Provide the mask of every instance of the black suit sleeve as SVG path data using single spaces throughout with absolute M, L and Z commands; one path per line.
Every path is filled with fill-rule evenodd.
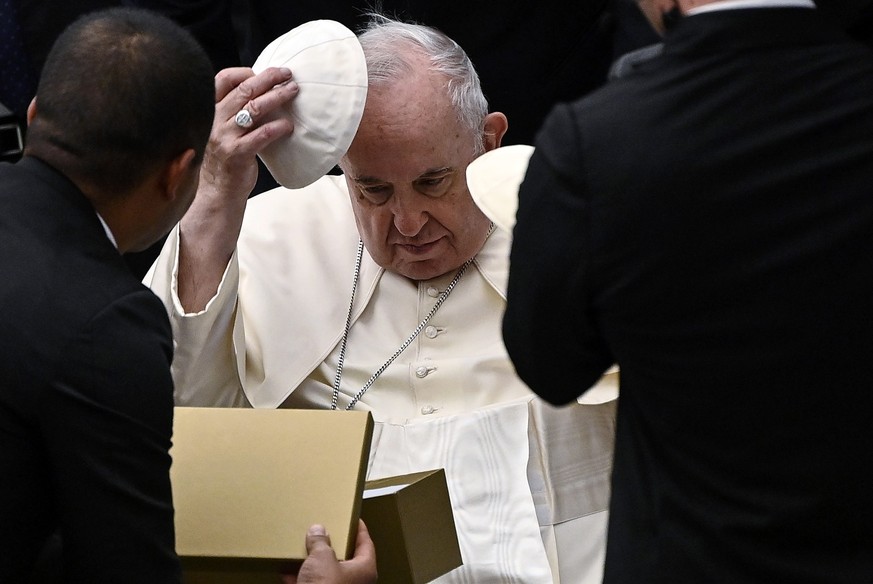
M 507 308 L 503 323 L 503 331 L 506 347 L 520 377 L 537 394 L 553 404 L 567 403 L 585 392 L 612 363 L 612 357 L 599 336 L 596 324 L 590 317 L 589 279 L 591 275 L 590 223 L 591 213 L 577 133 L 569 109 L 560 105 L 550 114 L 536 142 L 536 147 L 520 190 L 516 225 L 512 244 Z
M 98 313 L 68 347 L 64 368 L 42 402 L 44 434 L 53 472 L 64 553 L 65 582 L 125 582 L 160 583 L 180 581 L 180 570 L 174 547 L 173 509 L 169 476 L 173 409 L 172 382 L 169 370 L 172 352 L 170 325 L 160 301 L 145 289 L 121 298 Z

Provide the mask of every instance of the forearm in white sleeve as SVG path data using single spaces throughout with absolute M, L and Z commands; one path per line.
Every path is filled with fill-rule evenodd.
M 238 362 L 233 340 L 235 327 L 242 331 L 243 324 L 236 308 L 239 277 L 239 268 L 236 252 L 232 255 L 215 295 L 200 312 L 186 314 L 178 297 L 179 229 L 177 225 L 170 233 L 164 246 L 156 261 L 144 278 L 144 282 L 164 303 L 171 322 L 174 341 L 174 354 L 172 373 L 175 386 L 175 401 L 178 406 L 250 407 L 242 390 L 239 373 L 244 364 Z M 244 356 L 244 347 L 239 347 L 239 354 Z

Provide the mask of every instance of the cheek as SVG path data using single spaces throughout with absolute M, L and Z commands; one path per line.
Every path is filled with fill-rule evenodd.
M 483 222 L 488 220 L 474 202 L 468 192 L 460 192 L 458 193 L 453 193 L 451 198 L 446 199 L 446 203 L 442 208 L 440 214 L 440 219 L 444 226 L 453 231 L 459 236 L 481 226 Z
M 378 245 L 385 242 L 393 227 L 393 215 L 384 207 L 377 207 L 370 204 L 366 201 L 362 203 L 355 201 L 354 206 L 357 226 L 361 237 L 370 245 Z

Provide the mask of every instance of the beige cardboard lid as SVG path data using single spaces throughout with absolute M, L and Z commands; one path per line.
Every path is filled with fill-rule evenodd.
M 300 560 L 306 557 L 305 534 L 310 525 L 320 523 L 326 527 L 338 557 L 350 558 L 353 552 L 373 425 L 370 412 L 277 409 L 197 408 L 176 407 L 175 412 L 171 475 L 174 497 L 177 553 L 183 558 L 239 558 Z

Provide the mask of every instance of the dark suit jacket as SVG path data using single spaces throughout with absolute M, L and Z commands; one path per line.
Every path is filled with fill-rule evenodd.
M 25 582 L 39 551 L 51 532 L 59 531 L 63 544 L 64 582 L 130 582 L 159 583 L 179 581 L 179 567 L 175 552 L 168 452 L 172 428 L 171 332 L 165 311 L 159 300 L 130 273 L 106 235 L 92 206 L 66 178 L 36 159 L 26 157 L 16 165 L 0 165 L 0 377 L 0 582 Z
M 663 53 L 583 101 L 556 108 L 545 123 L 521 190 L 512 253 L 504 336 L 519 374 L 537 393 L 556 404 L 571 401 L 615 361 L 622 368 L 606 574 L 606 583 L 873 583 L 873 332 L 873 54 L 808 8 L 718 11 L 685 18 L 667 35 Z

